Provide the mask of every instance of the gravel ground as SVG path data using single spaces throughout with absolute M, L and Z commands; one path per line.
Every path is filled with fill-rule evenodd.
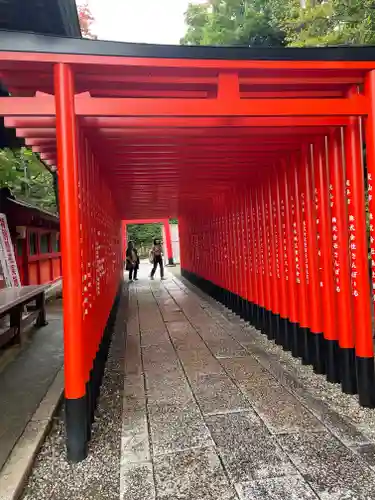
M 100 398 L 96 419 L 93 425 L 92 439 L 88 458 L 79 464 L 71 465 L 66 460 L 64 420 L 64 413 L 63 408 L 55 418 L 51 431 L 38 455 L 33 471 L 26 486 L 22 500 L 118 500 L 120 495 L 120 458 L 123 382 L 124 333 L 122 328 L 117 328 L 112 341 Z

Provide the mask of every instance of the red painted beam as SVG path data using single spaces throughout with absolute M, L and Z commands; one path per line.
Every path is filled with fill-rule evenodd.
M 169 116 L 251 116 L 255 117 L 288 116 L 324 116 L 329 115 L 348 116 L 367 115 L 367 101 L 364 96 L 356 95 L 349 98 L 335 99 L 255 99 L 250 101 L 245 99 L 220 99 L 169 99 L 107 98 L 92 98 L 85 95 L 75 97 L 76 115 L 81 116 L 156 116 L 160 117 Z M 3 116 L 12 116 L 16 115 L 27 116 L 49 116 L 55 114 L 53 97 L 43 95 L 35 97 L 6 97 L 0 98 L 0 108 Z
M 81 117 L 81 123 L 83 127 L 106 128 L 125 128 L 129 127 L 146 128 L 182 128 L 187 129 L 193 127 L 205 128 L 220 127 L 281 127 L 322 126 L 339 126 L 348 124 L 348 118 L 339 116 L 326 116 L 322 117 L 302 116 L 300 117 L 233 117 L 189 117 L 185 118 L 171 117 Z M 18 117 L 5 117 L 5 124 L 8 127 L 19 128 L 55 128 L 55 117 L 30 117 L 20 116 Z
M 82 83 L 101 82 L 105 83 L 110 82 L 119 82 L 123 83 L 163 85 L 161 84 L 186 85 L 188 84 L 193 85 L 212 86 L 217 84 L 217 77 L 213 76 L 198 76 L 161 75 L 125 74 L 121 74 L 111 73 L 110 75 L 95 73 L 97 74 L 76 73 L 76 79 L 78 83 Z M 311 84 L 316 85 L 349 85 L 358 84 L 363 81 L 363 77 L 358 75 L 350 76 L 334 76 L 328 77 L 319 75 L 315 77 L 308 76 L 304 77 L 286 76 L 282 77 L 278 76 L 274 77 L 239 77 L 240 84 L 251 86 L 275 86 L 282 85 L 286 86 Z M 23 76 L 19 75 L 18 81 Z
M 327 116 L 321 117 L 311 116 L 257 117 L 224 117 L 220 116 L 214 117 L 145 117 L 115 117 L 86 117 L 82 118 L 82 126 L 102 128 L 125 128 L 129 127 L 148 128 L 182 128 L 187 129 L 193 127 L 203 128 L 210 127 L 265 127 L 267 128 L 274 127 L 327 126 L 339 126 L 348 124 L 348 118 L 340 116 Z
M 83 95 L 76 97 L 75 103 L 77 115 L 82 116 L 174 116 L 255 116 L 324 116 L 328 115 L 349 116 L 366 115 L 368 107 L 366 98 L 360 95 L 356 95 L 349 98 L 335 99 L 258 99 L 250 100 L 232 99 L 229 94 L 226 99 L 152 99 L 93 98 Z M 9 114 L 5 105 L 4 115 Z M 3 104 L 0 99 L 0 109 Z
M 90 93 L 93 97 L 98 96 L 106 97 L 113 96 L 125 98 L 186 98 L 203 99 L 208 97 L 209 93 L 204 90 L 167 90 L 145 89 L 130 89 L 118 88 L 114 89 L 109 87 L 90 89 Z
M 301 98 L 341 98 L 345 96 L 345 89 L 337 90 L 290 90 L 268 91 L 244 91 L 240 92 L 241 98 L 248 99 L 267 99 L 288 98 L 292 99 Z
M 56 138 L 53 138 L 49 137 L 47 138 L 27 138 L 25 139 L 25 143 L 30 146 L 42 145 L 46 146 L 52 146 L 56 147 Z
M 164 218 L 153 218 L 149 219 L 127 219 L 123 221 L 126 224 L 124 225 L 135 224 L 152 224 L 154 223 L 161 224 L 165 221 L 163 221 Z

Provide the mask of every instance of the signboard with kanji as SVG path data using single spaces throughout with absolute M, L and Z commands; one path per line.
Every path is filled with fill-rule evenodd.
M 15 257 L 14 252 L 12 241 L 10 235 L 8 226 L 6 216 L 5 214 L 0 213 L 0 262 L 2 270 L 1 270 L 5 280 L 6 287 L 20 287 L 21 285 L 18 269 Z

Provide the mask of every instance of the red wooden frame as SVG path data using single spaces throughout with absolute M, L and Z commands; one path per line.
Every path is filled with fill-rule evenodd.
M 63 261 L 65 361 L 69 458 L 79 459 L 86 455 L 88 407 L 92 412 L 92 378 L 101 357 L 120 283 L 127 222 L 162 222 L 166 229 L 167 257 L 173 260 L 168 217 L 179 217 L 182 273 L 263 331 L 331 381 L 340 382 L 345 392 L 358 392 L 361 405 L 375 407 L 375 382 L 370 307 L 370 285 L 367 259 L 361 133 L 364 124 L 367 156 L 370 217 L 375 217 L 375 200 L 372 196 L 375 163 L 375 51 L 367 49 L 368 59 L 357 49 L 345 49 L 345 61 L 324 52 L 270 52 L 267 60 L 257 52 L 245 53 L 236 49 L 211 49 L 200 59 L 187 49 L 156 48 L 148 54 L 136 46 L 130 56 L 84 54 L 79 42 L 74 42 L 82 53 L 50 53 L 46 44 L 38 52 L 0 51 L 0 74 L 13 96 L 0 99 L 0 115 L 49 165 L 58 164 L 61 213 L 61 241 Z M 370 223 L 373 283 L 375 284 L 375 224 Z M 101 51 L 110 46 L 98 41 L 91 43 Z M 334 264 L 339 272 L 340 283 L 335 281 Z M 240 59 L 227 58 L 232 54 L 242 54 Z
M 23 254 L 19 257 L 16 246 L 16 252 L 17 263 L 19 267 L 21 276 L 22 285 L 46 284 L 61 278 L 62 274 L 61 267 L 61 251 L 55 251 L 52 247 L 52 237 L 60 234 L 59 232 L 50 229 L 46 229 L 27 227 L 25 244 L 23 246 Z M 49 235 L 48 252 L 41 252 L 41 239 L 42 235 Z M 30 249 L 30 234 L 36 234 L 36 253 L 32 255 Z

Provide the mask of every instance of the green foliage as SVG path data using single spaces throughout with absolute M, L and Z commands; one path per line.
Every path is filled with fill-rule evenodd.
M 189 4 L 185 17 L 185 21 L 188 27 L 185 37 L 181 39 L 181 44 L 208 45 L 239 45 L 262 46 L 284 46 L 284 34 L 274 14 L 273 5 L 279 4 L 280 13 L 284 8 L 281 0 L 271 0 L 267 3 L 263 0 L 211 0 L 203 4 Z
M 331 0 L 324 2 L 310 0 L 306 2 L 305 8 L 301 9 L 299 0 L 291 0 L 290 5 L 290 16 L 282 21 L 288 44 L 294 46 L 315 46 L 365 44 L 371 44 L 375 42 L 375 15 L 372 3 L 368 0 Z
M 53 176 L 43 165 L 34 153 L 25 147 L 17 150 L 4 149 L 0 151 L 0 187 L 8 187 L 16 197 L 32 204 L 42 209 L 54 212 L 57 210 L 55 193 L 53 185 Z
M 135 225 L 137 224 L 127 225 L 127 235 L 128 241 L 133 241 L 137 247 L 144 248 L 149 248 L 152 246 L 154 238 L 162 238 L 161 224 L 143 224 Z
M 282 46 L 286 45 L 299 47 L 308 46 L 320 46 L 350 44 L 375 44 L 375 12 L 373 0 L 306 0 L 302 2 L 298 0 L 209 0 L 203 4 L 190 3 L 185 16 L 185 21 L 188 27 L 185 37 L 180 42 L 184 44 L 214 45 Z

